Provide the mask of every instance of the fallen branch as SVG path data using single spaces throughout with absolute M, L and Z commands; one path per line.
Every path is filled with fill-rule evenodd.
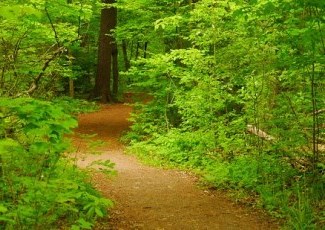
M 322 113 L 325 113 L 325 109 L 320 109 L 313 112 L 315 115 Z
M 253 134 L 263 139 L 268 141 L 272 141 L 276 140 L 276 138 L 272 136 L 252 125 L 247 125 L 247 130 L 248 132 Z
M 276 138 L 272 136 L 252 125 L 247 125 L 247 130 L 248 132 L 257 136 L 265 140 L 270 141 L 275 141 L 276 139 Z M 318 142 L 317 146 L 317 150 L 320 152 L 325 152 L 325 145 L 323 144 L 319 144 Z M 309 148 L 310 150 L 310 147 Z

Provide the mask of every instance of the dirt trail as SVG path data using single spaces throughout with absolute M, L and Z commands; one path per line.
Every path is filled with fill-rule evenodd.
M 175 230 L 184 229 L 215 229 L 226 230 L 279 229 L 267 219 L 264 215 L 254 213 L 230 201 L 221 193 L 198 188 L 195 177 L 181 171 L 160 169 L 146 166 L 138 162 L 135 157 L 123 154 L 123 147 L 118 140 L 121 133 L 127 129 L 129 125 L 127 121 L 131 108 L 125 105 L 117 104 L 118 105 L 103 106 L 99 112 L 84 114 L 79 117 L 79 127 L 75 132 L 83 134 L 97 133 L 99 138 L 109 144 L 102 148 L 102 155 L 94 155 L 83 153 L 83 159 L 79 160 L 79 165 L 83 167 L 95 160 L 102 159 L 109 159 L 116 163 L 118 175 L 111 180 L 100 174 L 94 175 L 94 184 L 104 195 L 115 200 L 116 206 L 112 211 L 110 221 L 102 222 L 95 229 L 171 229 Z

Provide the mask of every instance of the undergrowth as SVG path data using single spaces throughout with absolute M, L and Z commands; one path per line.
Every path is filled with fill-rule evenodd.
M 0 105 L 0 222 L 1 229 L 40 229 L 68 227 L 72 229 L 92 229 L 96 219 L 106 216 L 108 208 L 112 206 L 112 201 L 102 197 L 90 184 L 90 176 L 87 171 L 78 169 L 67 151 L 70 144 L 64 136 L 77 126 L 77 121 L 69 114 L 85 111 L 95 107 L 84 102 L 64 99 L 57 100 L 53 103 L 29 98 L 0 98 Z
M 99 106 L 96 102 L 92 102 L 81 99 L 76 99 L 69 97 L 66 96 L 62 97 L 57 97 L 52 100 L 52 103 L 57 106 L 61 107 L 66 113 L 74 115 L 82 113 L 86 113 L 93 112 L 99 110 Z
M 254 207 L 266 209 L 272 216 L 286 220 L 286 225 L 282 228 L 293 229 L 321 229 L 324 224 L 324 184 L 322 183 L 324 176 L 320 175 L 316 182 L 313 174 L 300 169 L 284 154 L 269 151 L 269 149 L 258 151 L 251 148 L 242 149 L 242 154 L 227 154 L 215 145 L 216 141 L 213 130 L 199 129 L 191 132 L 175 128 L 167 130 L 159 129 L 149 121 L 148 115 L 136 112 L 131 120 L 138 121 L 131 127 L 131 131 L 121 139 L 129 145 L 128 151 L 138 156 L 145 162 L 155 166 L 178 168 L 194 171 L 210 186 L 230 191 L 232 198 L 238 201 Z M 149 134 L 151 130 L 155 130 L 152 135 Z
M 196 172 L 210 186 L 231 191 L 232 198 L 239 202 L 243 202 L 247 205 L 265 209 L 273 216 L 279 218 L 285 218 L 288 224 L 283 228 L 294 229 L 320 229 L 324 221 L 324 202 L 321 194 L 324 190 L 323 185 L 319 184 L 316 192 L 315 188 L 309 189 L 300 187 L 304 184 L 303 180 L 312 180 L 311 176 L 300 172 L 292 167 L 288 162 L 276 159 L 272 156 L 265 154 L 254 158 L 246 155 L 236 157 L 231 160 L 225 160 L 221 157 L 212 157 L 210 152 L 183 151 L 178 145 L 177 147 L 162 143 L 159 139 L 155 140 L 134 143 L 127 149 L 138 156 L 145 162 L 155 166 L 179 168 Z

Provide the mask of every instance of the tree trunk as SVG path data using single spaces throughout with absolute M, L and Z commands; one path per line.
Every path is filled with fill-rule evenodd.
M 144 56 L 142 57 L 146 58 L 147 56 L 147 52 L 148 42 L 145 42 L 144 45 Z
M 133 56 L 134 50 L 134 43 L 132 40 L 131 43 L 130 48 L 131 46 L 130 52 L 130 56 L 129 60 L 131 60 Z
M 112 102 L 112 96 L 110 87 L 112 59 L 112 50 L 113 52 L 112 43 L 114 42 L 113 38 L 110 34 L 111 30 L 115 28 L 116 24 L 116 19 L 117 15 L 115 7 L 111 7 L 107 8 L 102 8 L 101 12 L 100 33 L 99 36 L 98 59 L 97 74 L 95 83 L 94 94 L 95 97 L 100 99 L 102 103 Z M 102 0 L 103 3 L 108 3 L 110 4 L 115 2 L 115 0 Z
M 130 63 L 127 55 L 127 43 L 124 39 L 122 42 L 122 47 L 123 57 L 124 61 L 125 71 L 128 71 L 130 67 Z
M 113 100 L 117 101 L 118 88 L 119 82 L 118 61 L 118 50 L 115 38 L 111 36 L 112 40 L 111 46 L 112 50 L 111 56 L 112 60 L 112 66 L 113 84 L 112 92 L 113 94 Z M 112 9 L 112 13 L 111 18 L 113 27 L 116 28 L 117 22 L 117 8 L 115 7 L 113 8 Z M 114 2 L 115 2 L 115 0 L 111 1 Z
M 112 64 L 113 82 L 113 98 L 116 102 L 118 93 L 119 80 L 118 63 L 118 51 L 116 43 L 113 44 L 112 57 Z
M 69 81 L 69 96 L 72 98 L 74 98 L 74 80 L 70 78 Z

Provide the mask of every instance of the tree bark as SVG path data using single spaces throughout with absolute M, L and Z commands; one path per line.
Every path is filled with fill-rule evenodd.
M 75 91 L 74 90 L 74 80 L 70 78 L 69 81 L 69 96 L 72 98 L 74 98 Z
M 112 61 L 112 57 L 113 47 L 112 47 L 114 40 L 110 34 L 111 30 L 115 28 L 116 24 L 117 11 L 115 7 L 111 7 L 107 8 L 103 8 L 101 11 L 100 30 L 99 38 L 98 57 L 97 75 L 96 78 L 94 91 L 94 95 L 96 98 L 100 98 L 101 102 L 103 103 L 112 102 L 111 84 L 110 83 L 111 79 Z M 102 0 L 103 3 L 113 4 L 115 0 Z

